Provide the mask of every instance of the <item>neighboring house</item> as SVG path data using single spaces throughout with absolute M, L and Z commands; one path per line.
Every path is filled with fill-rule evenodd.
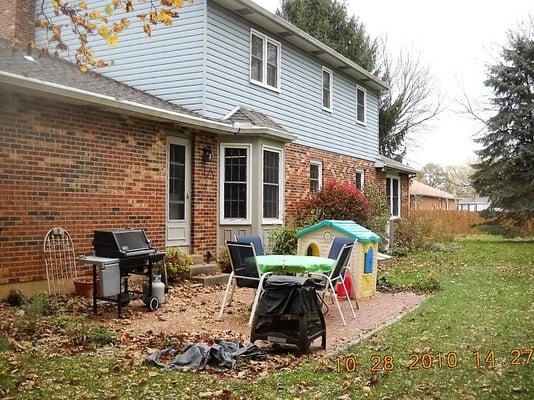
M 237 233 L 256 232 L 264 235 L 293 216 L 298 203 L 330 179 L 354 183 L 364 191 L 371 186 L 388 197 L 393 220 L 408 213 L 409 178 L 417 171 L 378 154 L 378 94 L 388 86 L 357 65 L 290 24 L 247 0 L 197 0 L 184 6 L 182 15 L 172 26 L 156 28 L 151 40 L 133 26 L 121 36 L 121 42 L 115 49 L 95 42 L 97 55 L 113 60 L 113 64 L 101 71 L 106 77 L 80 73 L 74 65 L 53 57 L 37 58 L 9 51 L 7 41 L 0 41 L 0 124 L 1 140 L 0 247 L 3 254 L 0 284 L 43 279 L 41 242 L 50 226 L 61 225 L 71 232 L 78 251 L 90 252 L 92 231 L 104 227 L 144 227 L 157 247 L 178 246 L 193 254 L 216 253 L 216 248 Z M 0 35 L 8 38 L 16 32 L 29 41 L 34 38 L 34 25 L 28 15 L 36 15 L 33 1 L 0 3 Z M 34 39 L 41 45 L 47 44 L 40 30 Z M 108 5 L 108 1 L 92 1 L 90 5 Z M 63 37 L 68 40 L 68 28 Z
M 452 194 L 425 184 L 415 180 L 412 180 L 410 186 L 410 208 L 413 210 L 456 210 L 458 202 L 457 198 Z
M 489 197 L 480 197 L 476 195 L 473 197 L 465 197 L 459 198 L 458 203 L 458 211 L 464 211 L 479 212 L 485 210 L 490 207 L 490 202 Z

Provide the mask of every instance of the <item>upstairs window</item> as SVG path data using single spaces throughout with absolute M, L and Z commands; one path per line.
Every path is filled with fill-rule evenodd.
M 356 170 L 356 185 L 362 192 L 364 188 L 364 171 L 362 170 Z
M 322 73 L 322 105 L 324 110 L 332 112 L 332 94 L 333 80 L 332 71 L 324 67 L 323 66 Z
M 254 30 L 251 30 L 250 49 L 250 82 L 279 91 L 280 87 L 280 51 L 281 45 L 276 41 Z
M 320 190 L 322 186 L 322 163 L 319 161 L 314 161 L 310 162 L 310 192 L 316 192 Z
M 359 86 L 357 86 L 356 91 L 357 109 L 357 113 L 356 118 L 357 116 L 357 122 L 358 122 L 362 124 L 366 124 L 366 119 L 367 97 L 367 90 Z

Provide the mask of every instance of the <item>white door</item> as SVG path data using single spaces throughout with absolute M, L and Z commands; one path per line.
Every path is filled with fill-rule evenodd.
M 190 148 L 189 142 L 185 139 L 169 137 L 167 141 L 167 193 L 166 242 L 167 246 L 188 246 L 190 243 L 190 178 L 191 173 Z

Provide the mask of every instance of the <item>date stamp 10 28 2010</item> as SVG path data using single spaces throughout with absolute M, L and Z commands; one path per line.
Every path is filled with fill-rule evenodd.
M 407 355 L 407 359 L 397 362 L 394 356 L 390 354 L 374 354 L 370 357 L 368 367 L 371 372 L 391 372 L 398 368 L 412 371 L 417 370 L 426 370 L 434 368 L 441 369 L 450 369 L 457 368 L 460 364 L 459 358 L 457 352 L 424 352 L 422 353 L 411 353 Z M 534 352 L 534 348 L 512 348 L 507 356 L 498 356 L 494 350 L 472 352 L 469 357 L 464 358 L 464 362 L 468 362 L 471 367 L 478 368 L 493 368 L 497 363 L 508 364 L 514 366 L 525 366 L 534 365 L 533 358 Z M 334 359 L 337 372 L 354 372 L 363 365 L 356 356 L 347 355 L 345 356 L 339 356 Z

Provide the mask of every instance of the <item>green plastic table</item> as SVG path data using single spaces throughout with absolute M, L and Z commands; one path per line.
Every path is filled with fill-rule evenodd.
M 319 272 L 326 273 L 332 270 L 335 264 L 336 260 L 328 258 L 312 256 L 280 255 L 266 255 L 262 256 L 257 256 L 256 258 L 258 266 L 262 273 L 270 272 L 277 273 L 302 273 Z

